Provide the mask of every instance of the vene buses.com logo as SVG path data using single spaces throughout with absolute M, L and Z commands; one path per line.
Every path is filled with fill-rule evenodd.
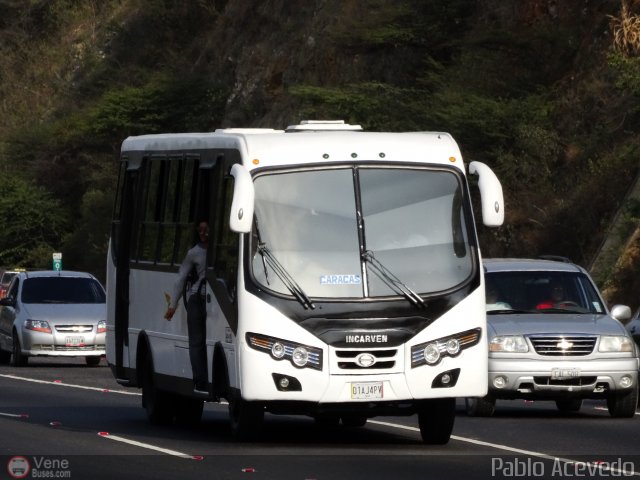
M 19 479 L 26 478 L 30 471 L 31 467 L 28 459 L 22 456 L 15 456 L 10 458 L 7 465 L 7 470 L 10 476 L 13 478 Z

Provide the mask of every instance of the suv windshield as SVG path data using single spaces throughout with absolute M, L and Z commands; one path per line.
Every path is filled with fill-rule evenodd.
M 255 223 L 252 241 L 252 271 L 256 280 L 270 289 L 283 294 L 292 294 L 291 278 L 307 296 L 330 298 L 367 297 L 421 294 L 441 291 L 456 286 L 469 278 L 473 269 L 471 250 L 468 243 L 467 221 L 463 207 L 461 178 L 451 169 L 357 167 L 346 166 L 339 168 L 320 170 L 292 171 L 260 175 L 255 180 Z M 276 259 L 285 272 L 276 272 L 264 253 Z
M 101 303 L 105 303 L 105 294 L 103 288 L 96 280 L 88 278 L 66 277 L 37 277 L 35 278 L 28 278 L 24 280 L 22 292 L 22 302 L 26 304 L 59 303 L 94 304 Z
M 486 283 L 486 306 L 488 312 L 521 311 L 544 313 L 556 313 L 560 312 L 575 313 L 591 313 L 602 314 L 606 313 L 603 302 L 589 278 L 584 274 L 572 272 L 528 271 L 514 271 L 512 272 L 488 272 L 485 277 Z

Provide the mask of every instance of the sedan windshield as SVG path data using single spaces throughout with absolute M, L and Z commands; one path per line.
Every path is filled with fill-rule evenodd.
M 28 278 L 24 280 L 22 292 L 22 303 L 29 304 L 60 303 L 91 304 L 105 303 L 105 294 L 103 288 L 96 280 L 89 278 L 63 277 L 38 277 L 34 278 Z
M 468 243 L 467 220 L 463 209 L 461 177 L 449 169 L 349 167 L 322 170 L 292 171 L 260 175 L 255 180 L 255 223 L 252 241 L 252 269 L 255 280 L 274 291 L 285 294 L 329 298 L 403 296 L 416 305 L 422 304 L 417 294 L 432 293 L 452 288 L 469 278 L 473 268 L 471 250 Z
M 604 305 L 594 286 L 586 275 L 572 272 L 542 271 L 513 271 L 511 272 L 490 272 L 486 274 L 486 308 L 488 313 L 523 312 L 550 313 L 595 313 L 602 314 L 606 313 Z

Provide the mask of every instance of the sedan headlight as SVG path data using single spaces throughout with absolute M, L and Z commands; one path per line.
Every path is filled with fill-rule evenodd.
M 632 342 L 628 337 L 624 336 L 601 336 L 600 340 L 599 349 L 598 347 L 599 352 L 633 352 L 633 346 Z
M 46 333 L 52 333 L 51 329 L 47 321 L 41 320 L 35 320 L 27 319 L 24 325 L 26 329 Z
M 529 349 L 525 339 L 522 335 L 507 335 L 503 336 L 497 336 L 492 339 L 489 345 L 489 351 L 492 352 L 517 353 L 525 353 L 529 351 Z

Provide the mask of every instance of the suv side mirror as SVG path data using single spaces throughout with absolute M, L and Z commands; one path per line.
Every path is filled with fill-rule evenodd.
M 632 313 L 629 307 L 625 305 L 621 305 L 617 304 L 612 307 L 611 312 L 611 316 L 617 320 L 621 322 L 625 323 L 631 319 Z

